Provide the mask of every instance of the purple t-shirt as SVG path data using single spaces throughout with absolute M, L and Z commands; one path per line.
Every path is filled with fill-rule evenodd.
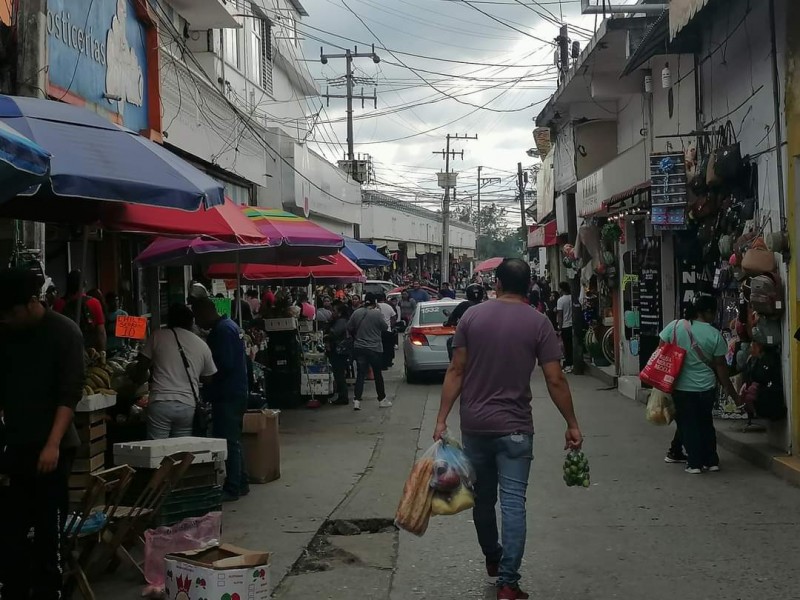
M 497 300 L 491 300 L 470 308 L 460 321 L 452 343 L 454 348 L 466 347 L 468 358 L 463 380 L 460 405 L 461 427 L 464 433 L 482 435 L 505 435 L 515 433 L 533 433 L 530 379 L 537 362 L 541 364 L 561 360 L 561 348 L 550 319 L 527 304 Z

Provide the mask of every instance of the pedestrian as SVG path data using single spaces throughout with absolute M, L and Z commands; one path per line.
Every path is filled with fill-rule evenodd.
M 309 301 L 307 293 L 301 293 L 298 299 L 298 303 L 301 310 L 300 315 L 307 320 L 312 321 L 316 318 L 316 310 L 313 305 Z
M 465 290 L 466 300 L 457 305 L 444 323 L 444 327 L 457 327 L 467 310 L 483 301 L 484 297 L 484 290 L 482 286 L 478 284 L 472 284 Z M 454 339 L 450 336 L 447 341 L 447 346 L 449 359 L 452 360 L 453 354 L 452 344 Z
M 378 400 L 379 408 L 387 408 L 392 406 L 392 402 L 386 399 L 385 387 L 382 371 L 384 362 L 383 355 L 383 333 L 387 331 L 387 324 L 377 304 L 377 296 L 373 293 L 366 293 L 364 306 L 355 311 L 348 322 L 348 332 L 353 339 L 354 355 L 357 366 L 357 374 L 354 395 L 353 410 L 360 410 L 365 380 L 370 369 L 373 373 Z
M 393 366 L 394 356 L 394 334 L 393 330 L 397 320 L 397 315 L 395 309 L 388 303 L 386 295 L 382 293 L 378 295 L 378 307 L 386 323 L 387 328 L 382 334 L 382 344 L 383 370 L 387 370 Z
M 337 397 L 331 403 L 338 405 L 349 405 L 349 397 L 346 377 L 348 362 L 352 360 L 353 344 L 347 331 L 348 317 L 348 307 L 343 303 L 337 303 L 333 309 L 333 315 L 328 334 L 328 340 L 329 356 L 333 373 Z
M 54 305 L 58 298 L 58 291 L 55 285 L 51 285 L 46 289 L 45 299 L 45 303 L 47 307 L 52 309 Z
M 246 298 L 251 310 L 251 314 L 254 316 L 260 313 L 261 303 L 259 299 L 259 295 L 256 289 L 251 289 L 246 292 Z
M 234 298 L 231 307 L 231 314 L 230 318 L 237 323 L 240 323 L 239 313 L 241 310 L 241 321 L 243 325 L 253 320 L 253 313 L 250 305 L 242 296 L 241 289 L 234 290 Z
M 580 449 L 582 437 L 574 411 L 569 385 L 560 368 L 560 349 L 554 329 L 545 316 L 528 305 L 527 294 L 530 283 L 530 266 L 520 259 L 505 259 L 497 269 L 496 299 L 471 307 L 461 319 L 453 341 L 454 355 L 446 375 L 433 439 L 440 440 L 447 429 L 447 419 L 459 395 L 462 436 L 465 452 L 476 472 L 473 519 L 489 577 L 497 576 L 497 600 L 513 600 L 529 598 L 519 587 L 519 571 L 526 543 L 526 491 L 533 455 L 533 434 L 531 376 L 537 363 L 541 365 L 551 399 L 566 421 L 566 448 Z M 499 485 L 503 533 L 498 537 L 496 509 Z
M 64 597 L 61 534 L 68 507 L 68 480 L 79 439 L 73 424 L 74 409 L 81 398 L 85 377 L 84 342 L 80 329 L 72 320 L 47 308 L 39 299 L 43 282 L 41 276 L 27 270 L 7 269 L 0 272 L 0 362 L 3 366 L 0 376 L 0 409 L 5 427 L 5 442 L 0 444 L 1 460 L 9 477 L 9 485 L 5 494 L 7 502 L 0 514 L 0 585 L 3 597 L 10 600 L 27 598 L 52 599 Z M 29 545 L 28 534 L 34 529 L 34 543 Z
M 272 308 L 275 304 L 275 295 L 272 290 L 271 286 L 267 286 L 262 294 L 261 303 L 262 308 Z
M 333 316 L 331 301 L 328 296 L 324 296 L 321 301 L 319 307 L 316 312 L 316 321 L 322 324 L 328 324 L 332 320 Z
M 563 368 L 566 373 L 571 373 L 573 369 L 573 311 L 571 288 L 569 283 L 565 281 L 559 284 L 559 289 L 562 295 L 557 299 L 556 310 L 556 315 L 558 327 L 558 331 L 562 341 L 564 353 L 563 364 Z
M 207 340 L 217 371 L 204 387 L 204 394 L 211 405 L 213 437 L 227 440 L 226 479 L 223 489 L 223 501 L 234 501 L 249 493 L 249 486 L 244 464 L 241 441 L 243 418 L 246 411 L 249 390 L 245 348 L 238 326 L 230 319 L 217 313 L 215 305 L 209 300 L 200 300 L 195 303 L 193 310 L 197 321 L 200 327 L 209 331 Z
M 412 288 L 409 292 L 409 296 L 417 303 L 430 301 L 430 297 L 427 291 L 423 289 L 420 284 L 419 280 L 415 280 L 412 284 Z
M 717 313 L 717 300 L 710 296 L 697 296 L 687 311 L 686 319 L 675 320 L 668 324 L 660 334 L 661 344 L 669 343 L 675 338 L 677 345 L 686 350 L 683 366 L 675 383 L 672 398 L 675 405 L 678 440 L 686 448 L 687 460 L 686 473 L 699 475 L 704 470 L 719 471 L 719 459 L 716 446 L 716 434 L 712 413 L 717 393 L 717 381 L 721 384 L 732 400 L 739 406 L 739 396 L 730 380 L 725 356 L 728 350 L 728 346 L 721 334 L 712 324 Z
M 394 296 L 388 300 L 389 305 L 394 309 L 395 313 L 392 330 L 392 341 L 394 350 L 399 349 L 399 335 L 397 325 L 402 319 L 402 317 L 399 305 L 399 300 L 397 296 Z M 394 352 L 393 354 L 393 360 L 394 358 Z
M 84 344 L 86 348 L 92 348 L 103 353 L 106 349 L 107 336 L 105 325 L 105 313 L 102 305 L 96 298 L 89 296 L 83 292 L 84 287 L 82 274 L 80 270 L 74 270 L 68 273 L 65 296 L 56 300 L 53 307 L 55 311 L 60 313 L 77 323 L 84 337 Z
M 153 331 L 140 353 L 136 364 L 134 379 L 137 384 L 144 382 L 150 372 L 149 403 L 147 409 L 147 433 L 150 440 L 192 436 L 194 418 L 200 396 L 200 382 L 209 380 L 217 371 L 209 345 L 193 332 L 194 324 L 194 315 L 187 305 L 174 304 L 169 307 L 167 319 L 167 328 Z
M 414 299 L 410 297 L 408 289 L 401 292 L 401 299 L 399 303 L 401 318 L 406 324 L 410 323 L 414 313 L 417 303 Z
M 107 338 L 106 349 L 109 354 L 121 351 L 128 347 L 128 341 L 124 338 L 117 337 L 116 332 L 116 325 L 118 317 L 127 315 L 129 314 L 120 307 L 120 299 L 116 292 L 108 292 L 105 297 Z
M 456 299 L 455 291 L 452 289 L 450 284 L 446 282 L 443 282 L 440 290 L 439 291 L 439 295 L 441 299 L 449 298 L 450 299 Z

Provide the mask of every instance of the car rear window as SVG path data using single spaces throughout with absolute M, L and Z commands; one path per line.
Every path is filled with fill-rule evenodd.
M 420 307 L 420 325 L 440 325 L 444 323 L 455 307 L 451 305 L 430 305 Z
M 364 284 L 364 293 L 368 293 L 379 294 L 385 293 L 386 289 L 384 285 L 380 284 Z

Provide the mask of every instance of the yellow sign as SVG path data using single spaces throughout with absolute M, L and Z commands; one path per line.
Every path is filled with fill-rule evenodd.
M 622 288 L 624 292 L 627 287 L 629 283 L 638 283 L 639 279 L 639 275 L 634 274 L 623 275 Z

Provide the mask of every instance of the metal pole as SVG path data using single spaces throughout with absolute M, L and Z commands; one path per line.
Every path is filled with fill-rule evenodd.
M 780 90 L 776 35 L 776 27 L 775 4 L 774 0 L 770 0 L 769 6 L 771 41 L 771 54 L 772 58 L 771 62 L 773 85 L 773 94 L 775 121 L 776 149 L 776 162 L 778 187 L 779 213 L 781 222 L 779 226 L 781 228 L 785 227 L 786 215 L 784 184 L 783 143 Z
M 242 329 L 242 305 L 243 299 L 241 291 L 241 275 L 240 254 L 237 250 L 236 255 L 236 291 L 234 295 L 234 301 L 238 302 L 237 309 L 239 329 Z
M 519 199 L 521 214 L 521 224 L 523 231 L 526 227 L 525 205 L 524 194 L 524 183 L 522 165 L 521 163 L 518 163 L 517 175 L 518 177 Z
M 449 222 L 450 190 L 449 185 L 445 185 L 445 194 L 443 204 L 443 222 L 442 241 L 441 276 L 440 285 L 446 281 L 449 283 Z M 448 134 L 446 138 L 446 174 L 449 174 L 450 154 L 450 135 Z M 447 180 L 445 184 L 450 184 Z

